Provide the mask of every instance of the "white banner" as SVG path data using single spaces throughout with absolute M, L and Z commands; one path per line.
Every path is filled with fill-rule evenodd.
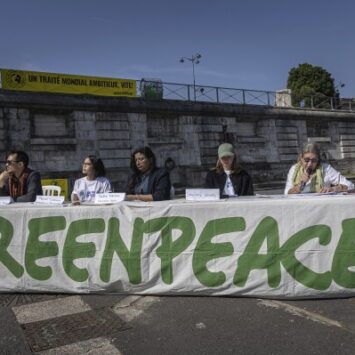
M 183 294 L 252 296 L 285 298 L 290 297 L 334 297 L 355 295 L 355 196 L 342 196 L 323 196 L 303 198 L 265 198 L 249 197 L 211 202 L 192 202 L 181 200 L 148 203 L 140 202 L 122 202 L 118 204 L 101 206 L 45 207 L 28 204 L 15 204 L 0 207 L 0 292 L 70 292 L 83 293 L 98 292 L 152 294 Z

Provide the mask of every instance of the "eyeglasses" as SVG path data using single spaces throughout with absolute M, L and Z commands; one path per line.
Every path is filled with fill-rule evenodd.
M 313 159 L 309 158 L 302 158 L 305 163 L 309 163 L 309 162 L 313 163 L 317 163 L 318 161 L 318 159 L 316 158 L 311 158 Z
M 9 160 L 6 160 L 5 164 L 8 165 L 12 165 L 14 163 L 18 163 L 21 161 L 17 161 L 11 160 L 13 161 Z

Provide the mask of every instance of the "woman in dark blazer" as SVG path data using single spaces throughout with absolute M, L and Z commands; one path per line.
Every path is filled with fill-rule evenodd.
M 170 199 L 171 184 L 169 174 L 166 169 L 156 167 L 156 159 L 154 154 L 149 147 L 142 147 L 137 149 L 132 153 L 131 160 L 131 167 L 133 173 L 129 180 L 126 192 L 128 200 L 155 201 L 166 200 Z
M 221 197 L 237 196 L 254 195 L 252 180 L 250 176 L 237 162 L 236 156 L 232 145 L 228 143 L 222 143 L 218 149 L 218 158 L 216 167 L 208 172 L 206 178 L 206 188 L 219 188 Z

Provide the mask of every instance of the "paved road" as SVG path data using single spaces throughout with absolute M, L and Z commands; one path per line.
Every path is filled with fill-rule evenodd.
M 0 294 L 0 354 L 149 354 L 312 354 L 355 354 L 355 298 L 326 300 L 289 301 L 248 298 L 216 297 L 172 297 L 138 296 L 94 295 Z

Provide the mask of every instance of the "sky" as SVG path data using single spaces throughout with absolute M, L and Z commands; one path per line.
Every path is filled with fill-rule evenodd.
M 132 79 L 155 78 L 171 83 L 192 84 L 193 78 L 191 61 L 180 62 L 181 56 L 190 58 L 197 53 L 201 54 L 200 63 L 195 66 L 196 84 L 229 88 L 274 91 L 286 88 L 289 70 L 303 63 L 321 66 L 331 74 L 343 97 L 355 97 L 355 1 L 351 0 L 243 0 L 174 0 L 0 0 L 1 17 L 0 24 L 0 68 Z M 345 86 L 340 88 L 342 82 Z

